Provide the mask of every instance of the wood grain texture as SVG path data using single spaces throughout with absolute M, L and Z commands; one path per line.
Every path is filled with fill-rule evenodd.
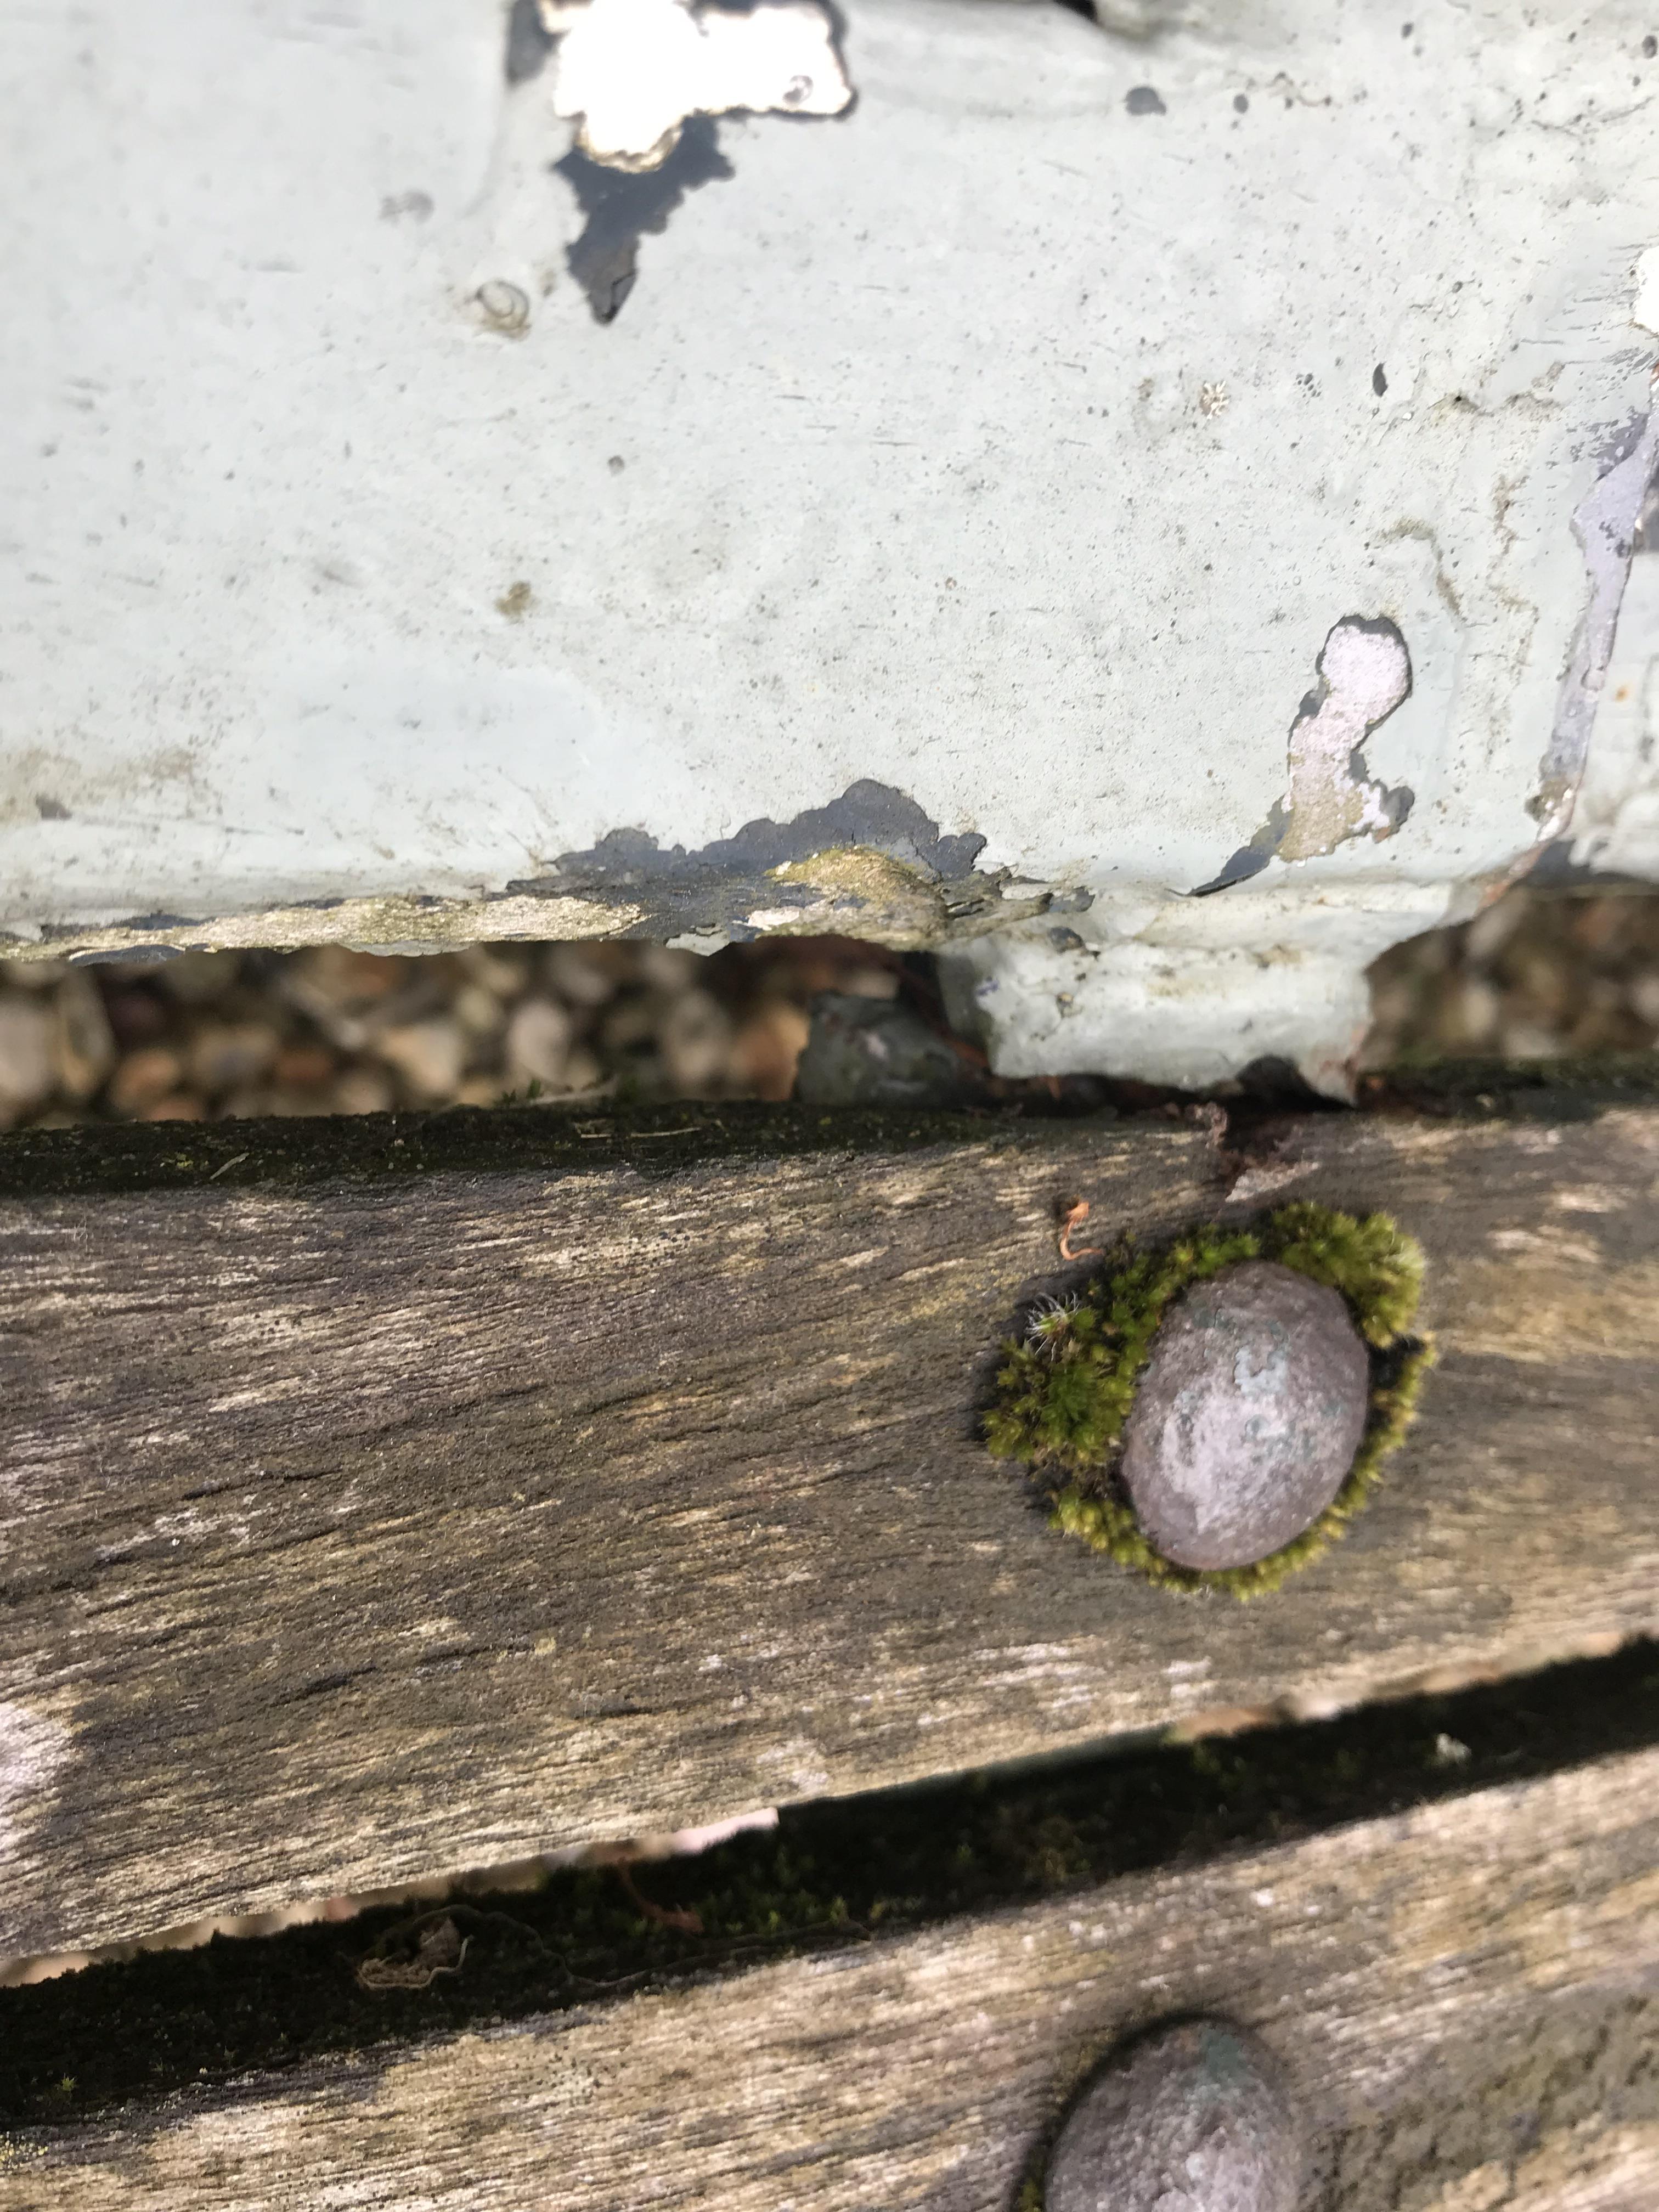
M 1647 1752 L 1232 1857 L 686 1988 L 181 2095 L 77 2127 L 0 2136 L 0 2212 L 136 2212 L 187 2203 L 197 2212 L 309 2212 L 348 2205 L 391 2212 L 1006 2212 L 1073 2087 L 1121 2033 L 1187 2010 L 1218 2012 L 1256 2027 L 1288 2066 L 1311 2142 L 1309 2212 L 1647 2212 L 1659 2197 L 1659 1753 Z
M 0 1310 L 7 1358 L 0 1483 L 0 1954 L 78 1949 L 217 1913 L 252 1911 L 1062 1746 L 1239 1706 L 1314 1711 L 1411 1682 L 1511 1668 L 1659 1626 L 1659 1500 L 1650 1445 L 1659 1407 L 1659 1113 L 1630 1107 L 1563 1124 L 1320 1115 L 1266 1132 L 1242 1172 L 1211 1122 L 997 1126 L 954 1143 L 693 1162 L 448 1173 L 284 1191 L 204 1188 L 12 1200 L 0 1212 Z M 1444 1350 L 1414 1440 L 1346 1545 L 1257 1607 L 1160 1594 L 1054 1536 L 972 1434 L 976 1363 L 1054 1262 L 1054 1204 L 1076 1191 L 1103 1228 L 1155 1235 L 1186 1220 L 1304 1194 L 1393 1210 L 1430 1249 L 1428 1314 Z

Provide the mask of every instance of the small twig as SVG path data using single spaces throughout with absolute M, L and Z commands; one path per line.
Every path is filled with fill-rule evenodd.
M 249 1156 L 246 1149 L 227 1159 L 205 1179 L 210 1182 L 234 1166 L 245 1161 Z
M 1091 1256 L 1103 1256 L 1104 1248 L 1091 1246 L 1073 1248 L 1072 1238 L 1073 1231 L 1080 1228 L 1091 1212 L 1090 1200 L 1077 1198 L 1067 1205 L 1060 1225 L 1058 1248 L 1060 1259 L 1070 1263 Z
M 700 1936 L 704 1932 L 700 1917 L 695 1911 L 678 1911 L 663 1907 L 645 1898 L 637 1888 L 630 1869 L 625 1863 L 613 1863 L 615 1871 L 632 1901 L 648 1920 L 687 1935 Z

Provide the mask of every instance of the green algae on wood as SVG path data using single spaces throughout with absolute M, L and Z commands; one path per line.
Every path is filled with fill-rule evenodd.
M 1380 1212 L 1360 1218 L 1300 1201 L 1241 1229 L 1201 1224 L 1153 1253 L 1126 1249 L 1069 1298 L 1046 1300 L 1029 1315 L 1023 1337 L 1007 1339 L 982 1429 L 991 1452 L 1031 1466 L 1051 1509 L 1053 1525 L 1160 1584 L 1184 1591 L 1222 1589 L 1243 1600 L 1267 1593 L 1328 1547 L 1364 1504 L 1409 1425 L 1432 1347 L 1408 1334 L 1417 1308 L 1424 1263 L 1420 1247 Z M 1371 1354 L 1371 1400 L 1359 1449 L 1334 1501 L 1299 1536 L 1249 1565 L 1217 1569 L 1185 1568 L 1164 1557 L 1149 1540 L 1115 1478 L 1125 1425 L 1163 1320 L 1184 1291 L 1243 1262 L 1271 1260 L 1340 1293 Z

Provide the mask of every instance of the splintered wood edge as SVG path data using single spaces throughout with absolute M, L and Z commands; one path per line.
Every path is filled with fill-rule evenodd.
M 521 1859 L 570 1843 L 639 1833 L 1239 1711 L 1318 1712 L 1408 1685 L 1526 1667 L 1659 1627 L 1659 1501 L 1650 1475 L 1659 1298 L 1659 1112 L 1622 1105 L 1561 1121 L 1319 1114 L 1279 1122 L 1239 1154 L 1202 1122 L 990 1125 L 886 1153 L 807 1150 L 504 1175 L 463 1170 L 283 1191 L 204 1188 L 16 1199 L 0 1207 L 0 1320 L 16 1334 L 0 1528 L 8 1638 L 0 1668 L 0 1954 L 74 1952 L 152 1931 Z M 1056 1536 L 972 1434 L 975 1378 L 1022 1297 L 1056 1283 L 1056 1211 L 1089 1195 L 1092 1228 L 1151 1236 L 1304 1196 L 1393 1213 L 1429 1252 L 1424 1317 L 1443 1352 L 1417 1429 L 1346 1543 L 1255 1607 L 1152 1592 Z
M 1650 1750 L 1182 1870 L 1161 1873 L 669 1992 L 189 2093 L 76 2127 L 0 2135 L 0 2212 L 167 2212 L 372 2202 L 384 2212 L 491 2212 L 504 2203 L 560 2202 L 576 2212 L 670 2203 L 682 2212 L 1007 2212 L 1074 2087 L 1120 2036 L 1159 2018 L 1203 2011 L 1255 2027 L 1285 2062 L 1310 2143 L 1310 2202 L 1334 2212 L 1627 2212 L 1659 2197 L 1659 2079 L 1650 2062 L 1659 2014 L 1659 1753 Z

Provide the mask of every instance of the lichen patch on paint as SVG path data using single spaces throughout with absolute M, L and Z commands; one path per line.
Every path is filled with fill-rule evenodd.
M 796 904 L 757 908 L 744 919 L 745 931 L 787 935 L 847 933 L 896 949 L 935 946 L 1037 915 L 1048 904 L 1045 892 L 1024 900 L 1003 897 L 988 880 L 982 892 L 961 881 L 947 885 L 925 866 L 865 846 L 828 849 L 775 868 L 770 876 Z
M 625 169 L 653 169 L 673 153 L 688 118 L 744 111 L 825 117 L 843 112 L 853 99 L 830 12 L 813 0 L 763 0 L 745 10 L 674 0 L 593 0 L 578 11 L 560 0 L 543 0 L 543 23 L 560 40 L 554 96 L 555 112 L 579 121 L 577 147 L 594 161 Z

